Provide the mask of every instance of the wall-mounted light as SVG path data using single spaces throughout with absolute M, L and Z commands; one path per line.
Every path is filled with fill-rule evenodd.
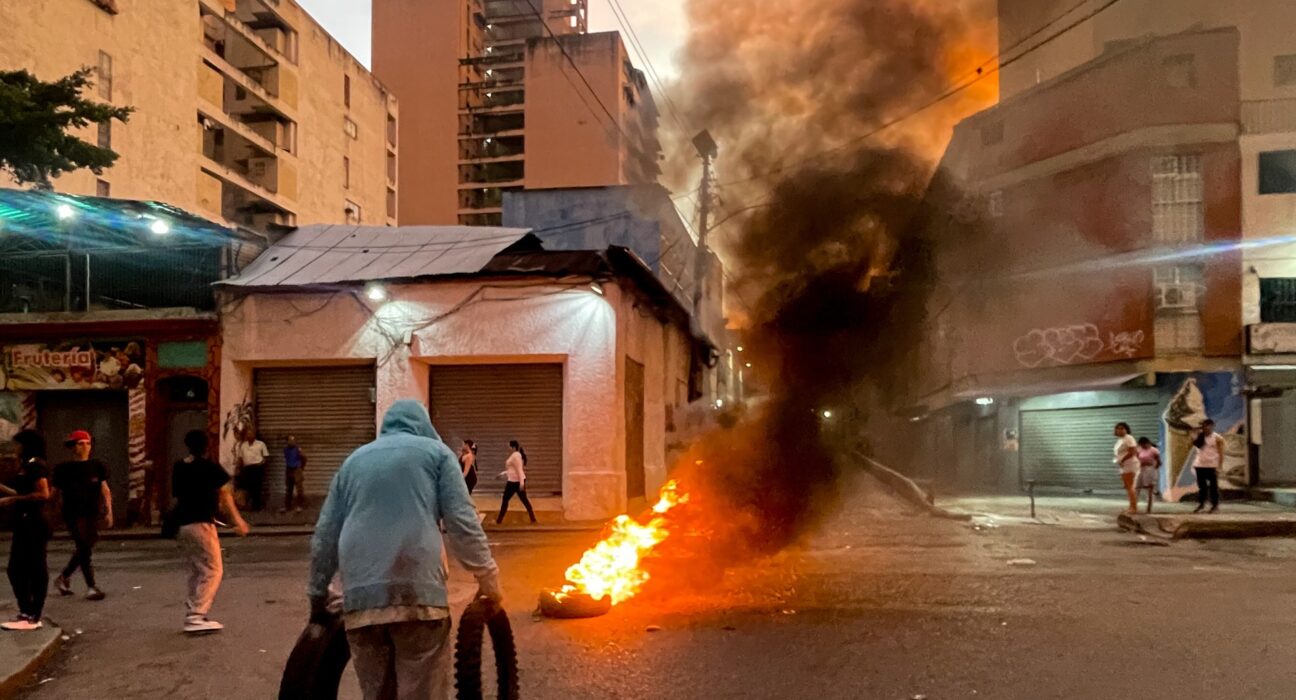
M 379 302 L 385 301 L 388 297 L 387 290 L 382 284 L 375 282 L 370 282 L 365 289 L 365 295 L 370 301 Z
M 171 227 L 166 221 L 159 219 L 154 219 L 149 226 L 149 230 L 156 235 L 166 235 L 171 231 Z
M 740 345 L 741 346 L 737 346 L 736 351 L 739 352 L 744 352 L 744 347 Z
M 995 404 L 995 399 L 988 397 L 980 397 L 975 399 L 976 405 L 981 406 L 989 406 Z
M 748 362 L 749 363 L 745 363 L 745 367 L 748 368 L 752 368 L 752 363 Z
M 823 410 L 821 416 L 826 420 L 831 419 L 833 415 L 832 411 L 828 410 Z
M 60 220 L 69 220 L 75 216 L 75 211 L 69 204 L 63 203 L 65 204 L 59 204 L 55 209 L 56 216 Z
M 718 409 L 723 408 L 724 404 L 724 400 L 722 399 L 716 399 L 715 402 L 715 407 Z

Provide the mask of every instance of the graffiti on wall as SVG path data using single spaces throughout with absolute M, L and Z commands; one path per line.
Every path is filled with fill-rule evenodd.
M 1076 324 L 1031 330 L 1014 340 L 1013 349 L 1017 361 L 1021 366 L 1029 368 L 1075 364 L 1092 361 L 1105 352 L 1119 357 L 1132 358 L 1141 351 L 1146 338 L 1142 330 L 1109 333 L 1105 341 L 1097 326 L 1091 323 Z

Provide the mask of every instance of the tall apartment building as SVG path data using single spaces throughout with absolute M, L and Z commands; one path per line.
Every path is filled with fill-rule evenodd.
M 0 3 L 0 70 L 25 69 L 49 81 L 86 66 L 95 70 L 95 99 L 136 108 L 129 122 L 88 130 L 81 138 L 112 148 L 122 156 L 115 166 L 98 177 L 84 170 L 58 179 L 56 189 L 69 193 L 160 200 L 218 221 L 258 228 L 274 225 L 353 222 L 394 225 L 397 218 L 397 102 L 394 96 L 292 0 L 152 0 L 144 3 L 115 0 L 48 0 Z
M 373 0 L 374 72 L 402 98 L 401 210 L 403 223 L 499 225 L 505 192 L 529 189 L 654 183 L 659 173 L 660 146 L 656 138 L 658 114 L 643 73 L 635 68 L 617 32 L 587 34 L 587 0 Z

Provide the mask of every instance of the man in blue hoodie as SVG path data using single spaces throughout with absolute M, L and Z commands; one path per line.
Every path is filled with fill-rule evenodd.
M 333 480 L 314 532 L 309 590 L 313 617 L 326 615 L 329 582 L 339 573 L 343 590 L 343 618 L 363 696 L 368 700 L 392 697 L 446 700 L 452 696 L 450 624 L 441 532 L 437 524 L 443 522 L 450 553 L 478 579 L 479 594 L 499 603 L 502 598 L 497 568 L 454 454 L 439 438 L 423 405 L 413 400 L 397 401 L 386 413 L 378 439 L 356 450 L 343 464 Z

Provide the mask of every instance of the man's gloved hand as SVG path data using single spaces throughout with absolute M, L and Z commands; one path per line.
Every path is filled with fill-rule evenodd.
M 328 610 L 328 597 L 312 597 L 310 600 L 310 615 L 309 622 L 312 624 L 329 625 L 336 617 L 335 613 Z
M 490 601 L 497 606 L 501 605 L 503 601 L 503 593 L 499 577 L 498 571 L 494 571 L 478 578 L 479 589 L 477 595 L 480 598 L 484 598 Z

